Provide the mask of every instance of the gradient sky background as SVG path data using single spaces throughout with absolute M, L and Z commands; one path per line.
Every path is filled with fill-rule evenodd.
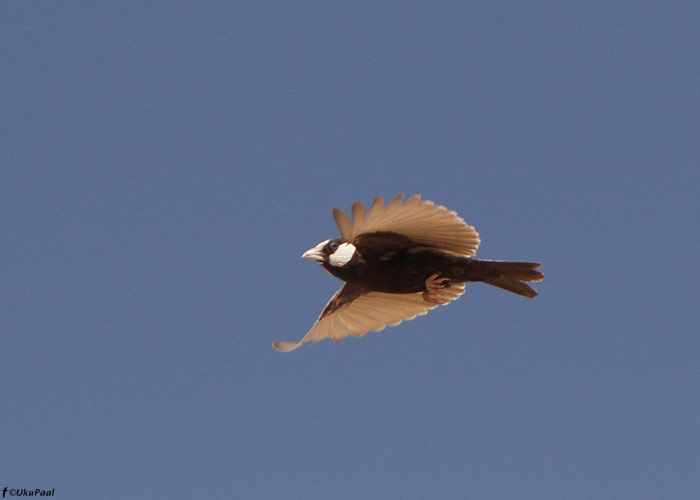
M 457 499 L 689 499 L 700 492 L 699 196 L 700 192 L 700 9 L 695 2 L 224 2 L 4 2 L 0 3 L 1 102 L 0 185 L 0 307 L 0 488 L 55 488 L 56 498 Z M 272 349 L 271 341 L 301 339 L 340 283 L 300 254 L 323 239 L 337 236 L 330 208 L 400 193 L 419 194 L 460 213 L 483 236 L 479 257 L 541 261 L 547 276 L 535 301 L 475 283 L 460 300 L 400 326 L 335 345 L 328 340 L 285 355 Z

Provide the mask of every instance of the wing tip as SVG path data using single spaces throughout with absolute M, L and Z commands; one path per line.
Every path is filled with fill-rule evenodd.
M 348 240 L 350 236 L 352 229 L 352 224 L 346 212 L 339 208 L 334 207 L 332 211 L 333 217 L 335 221 L 341 235 L 344 239 Z
M 296 349 L 302 345 L 303 341 L 297 342 L 276 341 L 271 344 L 277 351 L 282 352 L 289 352 Z
M 410 204 L 420 203 L 422 196 L 419 194 L 415 194 L 405 201 L 405 204 L 409 205 Z M 425 203 L 425 201 L 421 202 L 424 203 Z
M 370 212 L 375 211 L 379 211 L 383 210 L 385 205 L 384 198 L 380 195 L 381 196 L 376 196 L 371 205 Z

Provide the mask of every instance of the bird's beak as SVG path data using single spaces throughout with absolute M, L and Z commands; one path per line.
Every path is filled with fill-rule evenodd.
M 324 256 L 322 252 L 316 247 L 315 247 L 308 250 L 302 254 L 302 258 L 312 260 L 320 263 L 324 262 Z

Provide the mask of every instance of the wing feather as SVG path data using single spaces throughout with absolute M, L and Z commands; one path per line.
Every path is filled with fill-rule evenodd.
M 310 341 L 315 342 L 329 337 L 337 343 L 349 335 L 360 337 L 371 331 L 379 331 L 389 326 L 395 326 L 406 320 L 411 320 L 417 316 L 426 314 L 428 311 L 458 298 L 464 293 L 464 283 L 459 283 L 443 290 L 445 296 L 444 303 L 438 304 L 424 301 L 422 292 L 407 294 L 393 294 L 377 292 L 361 292 L 346 284 L 333 296 L 316 322 L 303 338 L 297 342 L 274 342 L 272 346 L 281 351 L 291 351 Z
M 346 213 L 342 210 L 338 208 L 333 208 L 333 214 L 336 224 L 338 227 L 342 238 L 346 241 L 350 241 L 352 232 L 352 223 L 350 219 Z
M 359 201 L 357 201 L 352 204 L 352 211 L 354 224 L 361 223 L 365 218 L 365 207 L 363 203 Z
M 402 234 L 417 242 L 467 256 L 474 256 L 481 241 L 477 231 L 453 211 L 427 200 L 421 201 L 420 195 L 415 195 L 404 202 L 404 194 L 399 194 L 385 208 L 382 196 L 375 198 L 368 212 L 363 203 L 355 202 L 352 206 L 352 219 L 342 210 L 337 208 L 332 211 L 343 240 L 352 241 L 360 234 L 381 231 L 388 231 Z
M 379 196 L 374 199 L 370 209 L 370 216 L 376 216 L 376 214 L 384 210 L 384 202 L 383 197 Z

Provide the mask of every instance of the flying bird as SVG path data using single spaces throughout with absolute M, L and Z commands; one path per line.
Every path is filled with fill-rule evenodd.
M 274 342 L 272 346 L 281 351 L 292 351 L 307 342 L 330 338 L 336 343 L 349 335 L 362 336 L 370 331 L 378 331 L 425 314 L 430 310 L 459 298 L 464 293 L 466 282 L 483 282 L 532 299 L 539 293 L 524 282 L 537 282 L 543 279 L 540 263 L 487 260 L 473 258 L 480 243 L 479 234 L 456 213 L 416 195 L 407 200 L 400 193 L 386 207 L 382 197 L 375 198 L 369 210 L 359 201 L 352 204 L 352 220 L 342 209 L 334 208 L 333 215 L 342 238 L 327 239 L 305 252 L 301 257 L 318 262 L 325 270 L 346 283 L 332 297 L 309 332 L 298 342 Z

